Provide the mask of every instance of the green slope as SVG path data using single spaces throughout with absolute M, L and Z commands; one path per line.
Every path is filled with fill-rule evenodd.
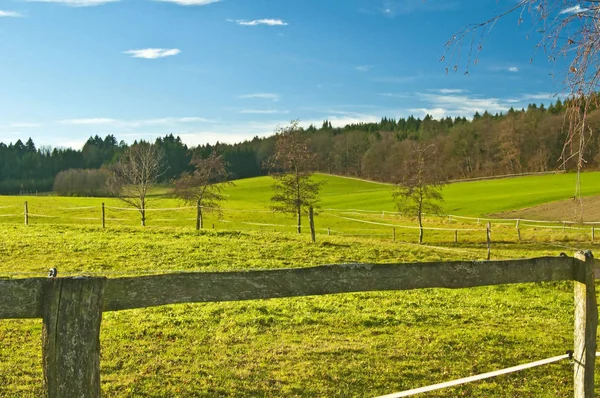
M 527 207 L 568 198 L 574 195 L 577 174 L 559 174 L 557 175 L 530 176 L 448 184 L 444 189 L 444 209 L 449 214 L 476 216 Z M 391 199 L 392 186 L 390 185 L 328 175 L 316 175 L 317 180 L 326 181 L 321 194 L 321 205 L 323 209 L 331 208 L 394 211 L 394 205 Z M 229 198 L 228 207 L 243 209 L 268 209 L 271 192 L 271 180 L 268 176 L 237 181 L 235 186 L 228 190 Z M 581 174 L 583 195 L 587 196 L 600 194 L 600 172 L 590 172 Z

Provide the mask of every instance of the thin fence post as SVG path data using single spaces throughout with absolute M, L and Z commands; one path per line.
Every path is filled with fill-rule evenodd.
M 455 230 L 454 233 L 454 243 L 458 243 L 458 230 Z
M 80 278 L 50 278 L 44 287 L 42 346 L 44 385 L 47 398 L 78 397 L 88 397 L 92 398 L 100 396 L 100 342 L 99 338 L 102 313 L 103 295 L 106 278 Z
M 103 201 L 101 209 L 102 221 L 102 228 L 105 228 L 105 204 Z
M 519 229 L 520 223 L 520 219 L 517 219 L 516 224 L 516 229 Z
M 591 251 L 587 250 L 575 253 L 574 276 L 575 319 L 574 324 L 574 398 L 591 398 L 595 397 L 594 388 L 594 374 L 596 351 L 596 336 L 598 320 L 598 314 L 595 290 L 594 259 Z
M 591 242 L 594 243 L 595 237 L 595 227 L 591 227 Z
M 331 235 L 331 231 L 330 228 L 327 228 L 327 233 L 329 237 Z
M 477 221 L 477 225 L 480 225 L 480 220 L 478 217 Z
M 28 203 L 26 200 L 24 203 L 24 221 L 25 225 L 29 225 L 29 218 L 28 207 Z
M 518 241 L 521 242 L 521 236 L 520 229 L 517 228 L 517 231 Z
M 491 224 L 489 221 L 487 224 L 486 230 L 487 250 L 487 260 L 489 261 L 491 257 Z
M 314 219 L 314 210 L 312 206 L 310 207 L 309 208 L 309 224 L 311 235 L 311 239 L 314 244 L 316 241 L 316 237 Z

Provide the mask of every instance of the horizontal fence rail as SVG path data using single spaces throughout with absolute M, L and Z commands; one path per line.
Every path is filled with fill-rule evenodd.
M 569 257 L 542 257 L 532 259 L 492 261 L 465 261 L 385 264 L 350 264 L 332 265 L 304 268 L 227 272 L 196 272 L 107 279 L 105 286 L 103 311 L 112 311 L 180 303 L 234 301 L 374 291 L 401 290 L 428 288 L 462 288 L 491 285 L 580 279 L 575 271 L 578 261 Z M 0 290 L 4 299 L 0 302 L 0 318 L 36 318 L 42 316 L 42 294 L 45 285 L 53 282 L 48 278 L 33 278 L 29 279 L 0 280 Z

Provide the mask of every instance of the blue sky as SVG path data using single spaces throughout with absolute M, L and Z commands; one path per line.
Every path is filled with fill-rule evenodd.
M 439 62 L 446 41 L 464 25 L 486 19 L 516 2 L 512 0 L 87 0 L 0 0 L 0 142 L 12 142 L 30 137 L 39 145 L 80 147 L 90 135 L 115 134 L 119 140 L 150 139 L 169 133 L 180 135 L 188 145 L 236 141 L 271 134 L 276 127 L 299 117 L 303 125 L 322 123 L 327 118 L 336 126 L 363 121 L 376 121 L 383 117 L 425 116 L 471 116 L 486 109 L 493 113 L 535 102 L 550 102 L 552 93 L 561 92 L 561 79 L 548 76 L 554 69 L 541 54 L 531 65 L 529 60 L 535 53 L 536 38 L 529 24 L 518 26 L 516 14 L 499 23 L 486 41 L 477 66 L 471 68 L 468 77 L 461 73 L 445 73 L 447 62 Z

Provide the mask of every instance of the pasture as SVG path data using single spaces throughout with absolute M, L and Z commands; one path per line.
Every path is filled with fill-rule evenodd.
M 187 304 L 105 313 L 101 329 L 103 397 L 320 396 L 364 397 L 380 395 L 507 367 L 560 354 L 573 347 L 573 297 L 571 282 L 497 286 L 454 290 L 436 289 L 402 292 L 383 292 L 223 303 Z M 0 207 L 29 201 L 31 213 L 50 217 L 32 217 L 30 227 L 22 226 L 22 215 L 0 219 L 0 277 L 17 278 L 45 275 L 49 267 L 57 267 L 60 275 L 137 275 L 184 271 L 216 271 L 302 267 L 332 263 L 372 262 L 377 263 L 471 259 L 483 259 L 485 251 L 484 236 L 479 230 L 464 232 L 456 245 L 449 231 L 427 231 L 424 246 L 415 245 L 415 231 L 398 232 L 397 242 L 392 241 L 388 226 L 361 223 L 347 219 L 408 225 L 413 221 L 376 213 L 354 213 L 349 209 L 393 211 L 389 186 L 341 178 L 319 176 L 328 180 L 322 195 L 322 213 L 316 217 L 317 227 L 338 231 L 329 235 L 321 228 L 316 244 L 309 243 L 308 234 L 294 234 L 292 217 L 268 213 L 269 179 L 263 178 L 240 181 L 230 191 L 223 217 L 208 215 L 207 230 L 198 232 L 193 229 L 194 209 L 150 213 L 148 227 L 142 229 L 134 212 L 113 209 L 106 229 L 99 228 L 99 206 L 102 201 L 113 207 L 124 207 L 115 199 L 39 197 L 0 197 Z M 475 216 L 563 198 L 575 189 L 568 174 L 455 184 L 446 188 L 446 209 L 456 214 Z M 42 391 L 40 320 L 1 320 L 0 325 L 0 396 L 38 397 Z M 423 396 L 532 396 L 563 397 L 572 396 L 572 365 L 566 361 Z M 560 231 L 550 236 L 530 230 L 531 240 L 517 244 L 510 226 L 494 229 L 493 258 L 535 257 L 594 247 L 585 237 Z M 600 193 L 600 173 L 588 173 L 583 186 L 587 195 Z M 150 207 L 167 208 L 184 205 L 159 191 Z M 427 225 L 466 229 L 470 226 L 432 218 Z M 348 209 L 344 215 L 334 212 L 324 209 Z M 501 202 L 513 190 L 509 204 Z M 14 208 L 3 208 L 0 214 L 9 214 Z

